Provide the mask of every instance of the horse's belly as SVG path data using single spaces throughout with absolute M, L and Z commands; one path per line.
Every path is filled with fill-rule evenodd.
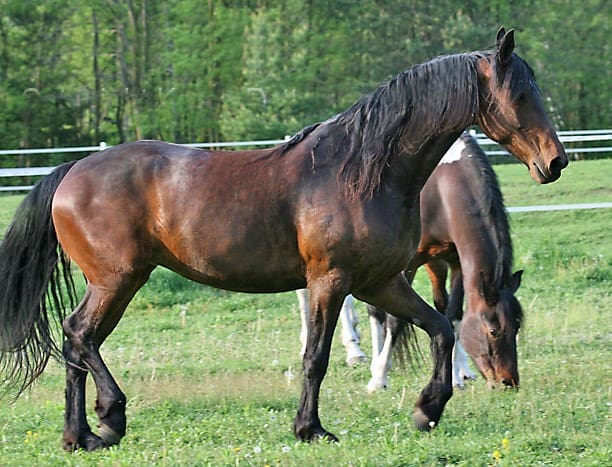
M 269 293 L 297 289 L 305 286 L 302 261 L 297 251 L 287 242 L 272 242 L 262 239 L 258 234 L 248 235 L 221 236 L 212 234 L 191 239 L 180 247 L 165 251 L 157 261 L 161 264 L 192 280 L 219 288 L 236 291 Z

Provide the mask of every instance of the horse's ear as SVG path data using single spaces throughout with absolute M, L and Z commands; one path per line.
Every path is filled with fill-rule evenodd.
M 498 32 L 498 52 L 497 54 L 499 62 L 502 66 L 506 66 L 509 62 L 512 56 L 513 51 L 515 46 L 514 37 L 514 31 L 515 30 L 511 29 L 503 35 L 500 41 Z
M 504 27 L 500 27 L 496 35 L 496 46 L 499 48 L 501 41 L 506 33 L 506 31 Z
M 510 288 L 513 294 L 517 291 L 521 283 L 522 273 L 523 275 L 523 270 L 517 270 L 512 276 L 510 282 Z

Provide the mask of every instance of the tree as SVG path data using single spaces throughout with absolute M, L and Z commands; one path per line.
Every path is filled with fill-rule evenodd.
M 578 9 L 570 0 L 537 1 L 469 0 L 459 3 L 449 0 L 422 1 L 412 0 L 286 0 L 282 3 L 269 0 L 92 0 L 85 5 L 75 0 L 0 0 L 3 13 L 0 23 L 0 133 L 4 148 L 96 144 L 102 140 L 111 144 L 141 138 L 157 138 L 179 142 L 277 138 L 346 109 L 363 94 L 409 67 L 443 53 L 462 52 L 491 46 L 498 26 L 517 28 L 517 51 L 531 63 L 545 98 L 559 128 L 570 129 L 611 127 L 609 34 L 610 4 L 603 0 L 584 0 Z

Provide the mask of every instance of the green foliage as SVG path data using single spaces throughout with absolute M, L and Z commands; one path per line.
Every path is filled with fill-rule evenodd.
M 193 284 L 163 269 L 157 269 L 129 307 L 116 329 L 102 348 L 103 357 L 128 397 L 128 431 L 120 446 L 101 452 L 68 454 L 61 450 L 64 378 L 61 366 L 52 361 L 37 386 L 13 404 L 0 404 L 0 465 L 292 465 L 608 465 L 612 454 L 610 442 L 610 328 L 612 252 L 612 209 L 511 214 L 516 267 L 526 271 L 518 294 L 527 318 L 519 338 L 520 391 L 489 391 L 482 379 L 469 383 L 466 391 L 455 391 L 438 428 L 427 434 L 414 431 L 410 416 L 414 400 L 429 378 L 430 362 L 404 375 L 398 368 L 392 372 L 390 390 L 369 396 L 364 389 L 370 373 L 367 365 L 347 369 L 338 333 L 334 341 L 329 369 L 320 393 L 321 416 L 323 425 L 342 439 L 338 445 L 298 443 L 290 432 L 300 395 L 299 323 L 295 294 L 254 295 L 231 293 Z M 608 200 L 612 174 L 610 160 L 572 162 L 559 181 L 545 187 L 534 185 L 521 166 L 507 164 L 495 167 L 508 205 L 549 204 Z M 4 231 L 21 197 L 0 196 L 0 231 Z M 369 330 L 363 305 L 357 305 L 365 354 L 371 355 Z M 420 270 L 415 286 L 427 301 L 431 297 L 426 275 Z M 93 409 L 96 389 L 88 378 L 88 406 Z M 92 409 L 88 419 L 95 432 L 96 419 Z M 423 349 L 428 348 L 425 334 L 419 333 Z
M 492 45 L 494 34 L 499 25 L 517 28 L 517 49 L 534 67 L 550 111 L 560 129 L 608 128 L 611 124 L 609 74 L 610 3 L 602 0 L 585 0 L 577 9 L 574 2 L 559 0 L 552 2 L 477 0 L 459 3 L 445 0 L 431 2 L 396 0 L 327 2 L 322 0 L 273 2 L 245 0 L 233 2 L 93 0 L 85 4 L 76 0 L 28 1 L 0 0 L 3 15 L 0 24 L 0 139 L 4 148 L 90 145 L 105 141 L 111 144 L 142 138 L 157 138 L 178 142 L 279 138 L 342 111 L 375 86 L 412 65 L 444 53 L 482 49 Z M 18 160 L 19 166 L 33 165 L 38 159 Z

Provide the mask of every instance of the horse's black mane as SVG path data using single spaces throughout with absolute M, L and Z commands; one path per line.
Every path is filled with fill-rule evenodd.
M 476 65 L 477 60 L 494 52 L 474 52 L 470 53 L 442 56 L 404 71 L 379 87 L 371 94 L 365 96 L 347 110 L 324 122 L 311 125 L 303 129 L 279 148 L 282 154 L 295 146 L 316 130 L 320 131 L 319 137 L 312 148 L 313 160 L 335 157 L 342 158 L 339 177 L 345 184 L 349 194 L 357 196 L 372 196 L 381 183 L 383 171 L 396 157 L 416 154 L 427 142 L 441 134 L 451 131 L 460 131 L 474 122 L 478 111 L 479 99 L 478 79 Z M 512 96 L 518 95 L 527 83 L 533 83 L 533 74 L 524 61 L 514 54 L 511 66 L 498 79 L 509 89 Z
M 476 183 L 472 186 L 478 187 L 479 191 L 475 196 L 486 230 L 492 234 L 496 249 L 498 253 L 493 280 L 494 288 L 508 287 L 512 273 L 513 261 L 513 249 L 509 223 L 502 195 L 496 175 L 484 151 L 474 138 L 467 133 L 463 133 L 460 138 L 466 145 L 467 149 L 472 157 L 470 159 L 471 163 L 464 166 L 473 170 L 475 178 L 482 179 L 482 183 Z
M 347 185 L 348 192 L 357 195 L 372 195 L 380 183 L 383 170 L 395 156 L 416 153 L 429 139 L 449 130 L 461 130 L 474 121 L 478 106 L 478 88 L 476 66 L 477 53 L 439 57 L 423 64 L 412 67 L 380 86 L 371 94 L 365 96 L 348 109 L 327 121 L 306 127 L 283 145 L 283 152 L 294 146 L 318 128 L 327 127 L 313 149 L 315 158 L 322 149 L 326 152 L 332 151 L 343 159 L 339 175 Z
M 512 101 L 517 100 L 526 87 L 532 87 L 538 94 L 539 92 L 536 83 L 535 74 L 531 68 L 522 58 L 515 54 L 513 54 L 512 59 L 513 66 L 506 68 L 504 72 L 498 71 L 500 67 L 495 67 L 495 71 L 498 85 L 501 87 L 506 87 Z

